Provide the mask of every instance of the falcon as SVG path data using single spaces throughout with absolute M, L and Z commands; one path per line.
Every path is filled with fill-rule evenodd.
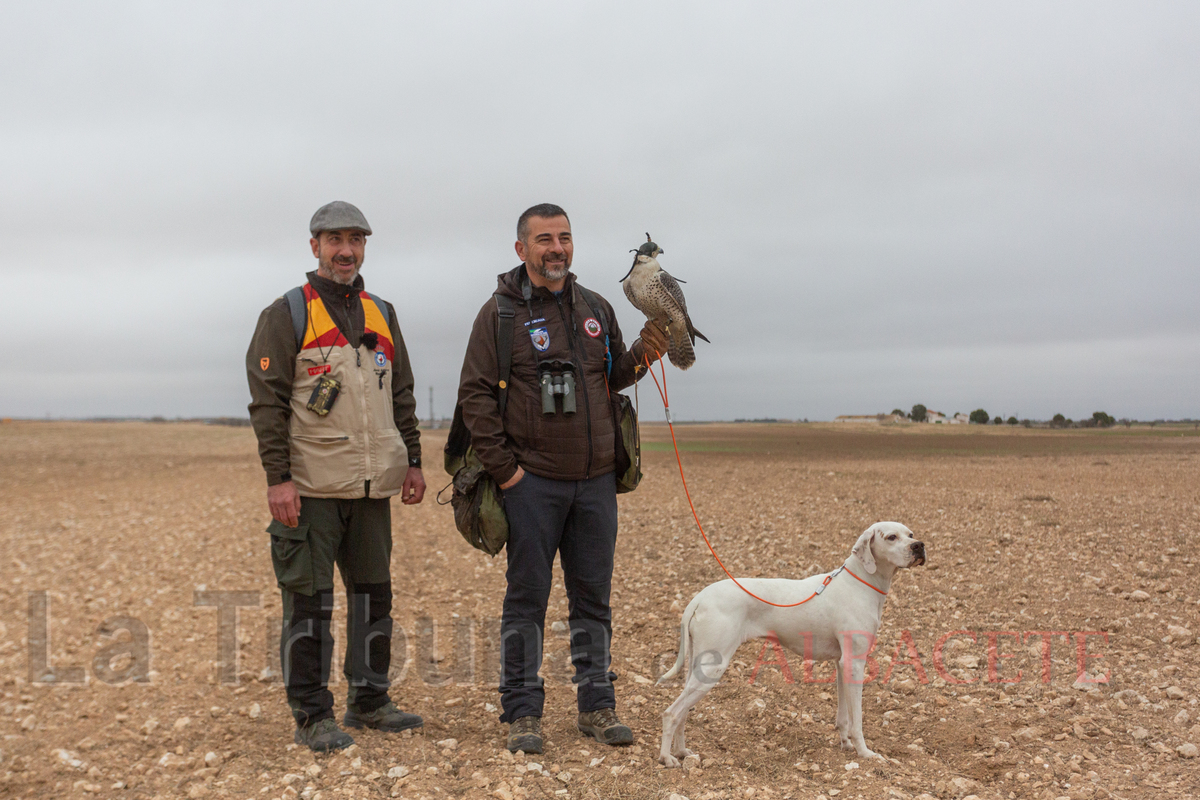
M 694 343 L 696 338 L 709 342 L 705 336 L 694 328 L 688 315 L 684 296 L 677 280 L 660 267 L 656 257 L 664 252 L 647 234 L 647 241 L 635 251 L 636 255 L 630 271 L 620 282 L 629 301 L 651 321 L 666 331 L 669 337 L 668 355 L 672 364 L 685 371 L 695 363 Z

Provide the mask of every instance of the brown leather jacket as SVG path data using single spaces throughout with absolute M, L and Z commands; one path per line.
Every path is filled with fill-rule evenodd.
M 514 299 L 515 310 L 512 364 L 504 420 L 499 417 L 496 337 L 499 318 L 495 298 L 489 298 L 477 315 L 464 358 L 458 397 L 473 446 L 483 465 L 501 485 L 515 475 L 518 465 L 536 475 L 557 480 L 580 480 L 609 473 L 615 468 L 614 429 L 609 394 L 631 386 L 646 370 L 637 368 L 641 357 L 639 341 L 631 351 L 625 348 L 613 308 L 602 299 L 613 366 L 606 382 L 605 337 L 599 328 L 597 316 L 577 289 L 574 274 L 569 274 L 561 297 L 530 284 L 523 264 L 498 277 L 498 291 Z M 561 399 L 556 399 L 556 414 L 543 415 L 538 365 L 543 360 L 571 361 L 576 367 L 577 412 L 570 416 L 561 412 Z

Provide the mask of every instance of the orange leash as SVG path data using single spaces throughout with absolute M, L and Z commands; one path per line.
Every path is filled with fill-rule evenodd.
M 821 587 L 806 599 L 790 604 L 779 604 L 760 597 L 741 584 L 727 569 L 715 551 L 702 526 L 692 500 L 687 484 L 675 435 L 669 407 L 666 383 L 665 367 L 662 363 L 662 356 L 656 349 L 663 381 L 660 383 L 647 357 L 643 357 L 646 367 L 654 380 L 664 407 L 683 487 L 693 516 L 704 541 L 714 558 L 731 581 L 747 594 L 763 603 L 780 608 L 790 608 L 806 603 L 821 594 L 837 574 L 845 569 L 853 577 L 881 594 L 888 594 L 855 575 L 843 566 L 826 576 Z

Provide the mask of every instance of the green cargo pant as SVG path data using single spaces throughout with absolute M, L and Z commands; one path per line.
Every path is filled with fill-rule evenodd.
M 283 625 L 280 646 L 281 663 L 288 702 L 298 725 L 303 727 L 333 716 L 333 697 L 328 687 L 332 653 L 333 570 L 336 563 L 346 590 L 348 603 L 347 638 L 344 672 L 348 682 L 348 706 L 367 713 L 388 703 L 391 633 L 392 635 L 390 566 L 391 544 L 390 499 L 331 499 L 302 497 L 298 526 L 290 528 L 275 520 L 270 525 L 272 561 L 283 599 Z

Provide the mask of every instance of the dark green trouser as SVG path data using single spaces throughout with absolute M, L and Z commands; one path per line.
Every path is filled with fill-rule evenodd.
M 299 726 L 303 727 L 333 716 L 333 697 L 328 688 L 332 651 L 333 570 L 336 563 L 346 589 L 348 602 L 347 645 L 343 670 L 348 682 L 348 706 L 360 711 L 371 712 L 388 702 L 390 647 L 392 630 L 390 566 L 391 542 L 390 500 L 386 499 L 327 499 L 302 497 L 298 526 L 291 529 L 274 520 L 270 525 L 272 560 L 282 594 L 284 623 L 280 643 L 281 664 L 289 705 Z

